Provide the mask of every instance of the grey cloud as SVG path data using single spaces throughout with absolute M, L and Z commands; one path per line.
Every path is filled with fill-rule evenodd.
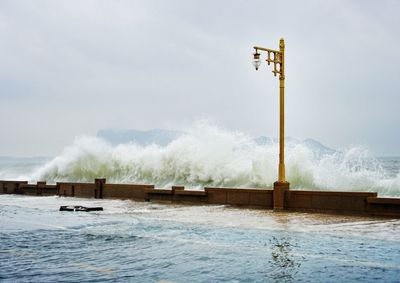
M 0 115 L 0 126 L 7 137 L 0 140 L 0 155 L 55 155 L 78 134 L 93 134 L 103 127 L 151 129 L 193 120 L 202 115 L 209 115 L 229 129 L 242 131 L 255 135 L 277 136 L 277 81 L 265 66 L 255 73 L 250 63 L 253 44 L 260 44 L 276 49 L 280 37 L 285 37 L 287 46 L 287 135 L 303 138 L 312 137 L 336 149 L 359 143 L 370 146 L 375 154 L 399 155 L 398 141 L 400 120 L 397 108 L 400 103 L 398 78 L 400 58 L 399 16 L 400 5 L 397 1 L 204 1 L 2 1 L 0 5 L 0 35 L 3 40 L 0 46 L 0 102 L 3 108 Z M 22 138 L 28 134 L 32 136 L 29 142 Z

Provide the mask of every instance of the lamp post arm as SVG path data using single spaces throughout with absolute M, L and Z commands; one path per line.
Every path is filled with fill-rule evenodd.
M 281 52 L 277 50 L 274 50 L 262 47 L 256 46 L 253 47 L 256 51 L 259 50 L 270 52 L 276 53 L 280 54 Z

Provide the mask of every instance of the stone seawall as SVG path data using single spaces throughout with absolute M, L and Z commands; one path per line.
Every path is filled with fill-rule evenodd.
M 95 179 L 94 183 L 59 182 L 54 185 L 49 185 L 44 182 L 37 182 L 37 184 L 30 184 L 26 181 L 6 181 L 0 180 L 0 194 L 16 194 L 42 196 L 59 195 L 57 196 L 108 199 L 131 199 L 137 201 L 153 201 L 174 202 L 196 204 L 215 204 L 232 205 L 246 207 L 255 207 L 267 209 L 274 209 L 274 198 L 273 189 L 227 188 L 206 187 L 202 190 L 191 190 L 181 186 L 173 186 L 169 189 L 157 189 L 154 185 L 144 184 L 108 184 L 105 179 Z M 325 213 L 361 215 L 384 216 L 400 218 L 400 198 L 379 198 L 375 192 L 353 192 L 319 191 L 287 190 L 284 194 L 284 209 L 290 211 L 316 212 Z

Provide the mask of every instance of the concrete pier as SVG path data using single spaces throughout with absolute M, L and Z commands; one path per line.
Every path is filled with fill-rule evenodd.
M 59 182 L 54 185 L 50 185 L 43 181 L 36 184 L 29 184 L 25 181 L 0 180 L 0 194 L 17 194 L 37 196 L 47 196 L 54 195 L 70 197 L 109 199 L 131 199 L 137 201 L 157 201 L 173 203 L 204 204 L 217 204 L 280 210 L 325 213 L 355 215 L 385 216 L 389 217 L 400 218 L 400 198 L 384 198 L 378 197 L 376 192 L 355 192 L 321 191 L 290 190 L 277 186 L 273 189 L 235 188 L 228 188 L 206 187 L 201 190 L 195 190 L 187 189 L 183 186 L 173 186 L 169 189 L 157 189 L 154 185 L 144 184 L 108 184 L 105 179 L 95 179 L 94 183 Z

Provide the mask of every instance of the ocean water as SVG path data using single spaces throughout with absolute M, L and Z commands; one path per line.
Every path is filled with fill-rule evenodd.
M 350 217 L 295 213 L 276 213 L 269 211 L 232 208 L 224 206 L 190 206 L 116 200 L 103 200 L 55 197 L 34 197 L 15 195 L 0 195 L 0 282 L 7 282 L 400 282 L 400 220 L 376 218 Z M 59 205 L 104 206 L 103 212 L 59 212 Z
M 130 143 L 113 145 L 97 137 L 79 137 L 54 158 L 48 159 L 26 159 L 18 160 L 0 159 L 0 179 L 12 179 L 27 180 L 32 182 L 44 180 L 51 184 L 60 181 L 74 181 L 93 182 L 94 178 L 105 177 L 109 183 L 143 183 L 154 184 L 158 187 L 169 187 L 173 185 L 184 185 L 191 188 L 201 188 L 205 186 L 232 187 L 247 187 L 264 188 L 271 187 L 277 179 L 277 170 L 279 145 L 274 141 L 259 144 L 252 138 L 244 133 L 227 131 L 207 123 L 199 122 L 167 145 L 150 144 L 146 145 Z M 358 146 L 337 150 L 327 150 L 323 147 L 300 142 L 289 139 L 286 144 L 286 176 L 293 189 L 356 191 L 377 191 L 380 196 L 400 196 L 400 157 L 375 158 L 367 148 Z

